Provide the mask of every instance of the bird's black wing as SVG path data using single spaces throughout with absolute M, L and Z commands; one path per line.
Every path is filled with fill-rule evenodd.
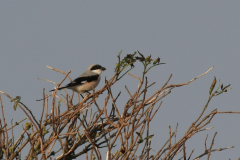
M 98 79 L 100 75 L 91 75 L 93 76 L 89 76 L 79 77 L 75 79 L 70 83 L 65 86 L 64 88 L 73 87 L 71 86 L 81 85 L 85 83 L 86 82 L 90 82 L 98 80 Z

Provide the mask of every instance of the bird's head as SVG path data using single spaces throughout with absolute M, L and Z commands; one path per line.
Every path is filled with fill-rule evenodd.
M 102 71 L 106 70 L 106 68 L 101 66 L 102 65 L 96 64 L 92 65 L 87 69 L 95 73 L 100 74 L 101 74 Z

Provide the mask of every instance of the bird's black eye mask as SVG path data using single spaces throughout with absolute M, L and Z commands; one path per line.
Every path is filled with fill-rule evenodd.
M 94 70 L 101 69 L 103 67 L 100 65 L 95 65 L 89 70 Z

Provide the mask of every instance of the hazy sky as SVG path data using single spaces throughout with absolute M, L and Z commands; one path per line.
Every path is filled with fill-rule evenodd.
M 7 93 L 12 97 L 21 96 L 24 103 L 37 115 L 41 110 L 42 102 L 35 101 L 42 98 L 42 89 L 50 90 L 55 86 L 51 83 L 38 80 L 37 78 L 49 79 L 59 83 L 63 79 L 62 75 L 46 68 L 46 65 L 68 72 L 72 68 L 71 78 L 76 78 L 91 64 L 98 63 L 108 69 L 101 75 L 109 79 L 114 73 L 114 68 L 117 61 L 117 54 L 123 49 L 123 56 L 138 50 L 146 55 L 150 55 L 154 58 L 160 57 L 166 64 L 151 70 L 148 75 L 149 82 L 156 82 L 155 86 L 149 90 L 149 95 L 161 87 L 166 81 L 170 74 L 174 74 L 170 83 L 181 83 L 186 82 L 208 70 L 212 66 L 216 67 L 205 76 L 185 87 L 177 88 L 167 97 L 163 101 L 163 105 L 151 125 L 151 134 L 155 134 L 153 148 L 157 149 L 168 137 L 168 125 L 174 127 L 179 124 L 177 139 L 182 137 L 187 129 L 200 113 L 207 101 L 209 94 L 209 88 L 215 75 L 225 85 L 230 83 L 232 88 L 229 92 L 214 98 L 207 110 L 209 112 L 216 108 L 220 111 L 239 111 L 240 69 L 240 2 L 236 0 L 228 1 L 217 0 L 205 1 L 117 1 L 60 1 L 0 1 L 0 73 L 1 77 L 0 90 Z M 207 133 L 211 139 L 216 131 L 218 132 L 213 149 L 236 146 L 232 149 L 213 153 L 210 159 L 236 159 L 240 157 L 239 152 L 240 148 L 239 127 L 240 115 L 217 115 L 208 127 L 214 127 L 213 129 L 200 133 L 187 143 L 187 155 L 191 154 L 189 149 L 195 149 L 192 159 L 204 152 L 204 141 Z M 14 117 L 14 122 L 26 117 L 20 110 L 14 111 L 9 99 L 1 95 L 8 122 Z M 124 92 L 124 84 L 128 84 L 132 92 L 137 88 L 137 80 L 127 76 L 114 87 L 115 97 L 120 90 Z M 140 76 L 142 67 L 138 64 L 131 73 Z M 129 95 L 123 94 L 121 98 L 125 102 Z M 103 79 L 97 89 L 104 85 Z M 125 103 L 119 103 L 119 109 Z M 68 79 L 62 84 L 68 84 Z M 98 102 L 101 103 L 101 96 Z

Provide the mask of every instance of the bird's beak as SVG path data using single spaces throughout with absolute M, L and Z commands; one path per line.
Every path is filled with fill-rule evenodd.
M 101 67 L 102 72 L 103 71 L 107 69 L 105 67 Z

